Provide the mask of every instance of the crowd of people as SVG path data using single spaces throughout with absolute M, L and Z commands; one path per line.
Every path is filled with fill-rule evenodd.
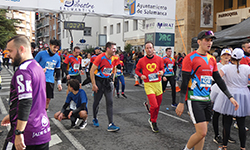
M 224 146 L 220 149 L 227 150 L 227 142 L 235 143 L 235 140 L 230 137 L 230 130 L 234 117 L 239 131 L 240 146 L 242 150 L 245 150 L 246 136 L 245 118 L 250 115 L 250 106 L 248 101 L 250 97 L 249 87 L 247 87 L 250 83 L 250 59 L 248 54 L 250 53 L 250 42 L 244 42 L 241 48 L 230 49 L 229 47 L 223 49 L 219 55 L 220 61 L 208 53 L 212 46 L 213 40 L 216 38 L 212 31 L 203 30 L 198 35 L 198 41 L 199 48 L 187 55 L 179 53 L 172 55 L 172 48 L 165 48 L 166 56 L 163 57 L 157 56 L 152 42 L 145 42 L 145 51 L 128 53 L 117 51 L 115 42 L 107 42 L 105 48 L 105 53 L 97 46 L 92 54 L 83 52 L 76 45 L 70 54 L 67 50 L 59 50 L 60 46 L 60 41 L 55 39 L 51 40 L 48 48 L 39 52 L 34 51 L 36 47 L 35 43 L 30 43 L 27 37 L 18 35 L 13 37 L 7 42 L 6 51 L 6 57 L 12 60 L 12 64 L 17 68 L 12 78 L 11 84 L 10 101 L 10 109 L 9 114 L 2 120 L 1 125 L 4 126 L 11 124 L 11 129 L 7 136 L 3 149 L 11 148 L 22 149 L 48 149 L 50 138 L 50 126 L 48 117 L 46 111 L 49 111 L 49 103 L 54 97 L 54 86 L 56 80 L 57 90 L 62 91 L 62 83 L 66 83 L 67 87 L 67 92 L 65 96 L 65 103 L 62 107 L 62 109 L 54 114 L 54 118 L 60 121 L 64 119 L 70 119 L 72 128 L 84 129 L 87 125 L 88 111 L 88 98 L 82 86 L 92 87 L 94 101 L 92 106 L 93 112 L 92 122 L 95 127 L 99 127 L 98 114 L 99 104 L 104 94 L 105 95 L 107 116 L 107 131 L 116 132 L 121 129 L 115 125 L 113 118 L 113 99 L 115 90 L 118 99 L 121 96 L 128 98 L 125 94 L 125 80 L 124 76 L 126 73 L 131 74 L 136 77 L 136 85 L 143 84 L 144 89 L 147 97 L 147 102 L 144 103 L 150 115 L 148 121 L 152 131 L 156 133 L 160 131 L 157 125 L 158 114 L 166 87 L 169 81 L 171 87 L 172 107 L 174 107 L 177 115 L 181 116 L 184 110 L 184 104 L 186 103 L 189 115 L 194 125 L 196 131 L 189 139 L 183 150 L 190 150 L 193 148 L 199 150 L 203 149 L 208 124 L 212 119 L 215 136 L 213 141 Z M 176 99 L 176 82 L 181 81 L 181 89 L 179 102 Z M 220 113 L 222 116 L 223 136 L 220 135 L 218 127 Z M 86 79 L 82 81 L 81 75 L 86 74 Z M 77 126 L 78 119 L 82 119 L 81 123 Z M 120 82 L 121 84 L 121 94 L 120 91 Z

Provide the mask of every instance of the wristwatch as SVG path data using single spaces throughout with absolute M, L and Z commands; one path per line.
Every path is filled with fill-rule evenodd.
M 24 133 L 24 131 L 16 130 L 15 131 L 15 135 L 19 135 Z

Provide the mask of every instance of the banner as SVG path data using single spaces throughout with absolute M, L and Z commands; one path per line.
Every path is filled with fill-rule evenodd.
M 200 27 L 209 28 L 213 28 L 213 12 L 214 6 L 213 2 L 214 4 L 213 0 L 201 0 L 201 12 L 200 23 Z

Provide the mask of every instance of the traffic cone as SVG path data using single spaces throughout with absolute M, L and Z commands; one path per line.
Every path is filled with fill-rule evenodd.
M 177 81 L 176 83 L 176 92 L 180 92 L 181 90 L 179 87 Z
M 136 75 L 133 77 L 135 78 L 135 82 L 134 86 L 136 86 L 140 85 L 138 80 L 138 76 Z

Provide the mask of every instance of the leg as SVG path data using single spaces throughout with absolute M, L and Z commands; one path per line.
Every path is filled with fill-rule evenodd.
M 125 82 L 123 74 L 122 76 L 121 74 L 120 79 L 122 86 L 122 93 L 124 93 L 125 87 Z
M 84 120 L 82 121 L 85 121 L 87 119 L 88 115 L 86 110 L 81 110 L 79 113 L 80 118 Z
M 157 117 L 158 113 L 157 111 L 159 108 L 159 107 L 155 94 L 151 94 L 147 95 L 147 96 L 149 100 L 150 108 L 150 115 L 151 113 L 150 118 L 152 123 L 155 123 L 157 121 Z
M 50 98 L 46 98 L 46 110 L 48 110 L 49 104 L 51 99 Z
M 162 91 L 164 92 L 166 88 L 167 82 L 168 81 L 163 81 L 163 78 L 162 80 Z
M 238 124 L 239 132 L 238 130 L 239 133 L 239 137 L 242 150 L 244 148 L 245 148 L 246 139 L 246 135 L 245 122 L 245 117 L 236 117 L 236 119 Z
M 175 76 L 170 76 L 172 77 L 168 77 L 169 82 L 170 82 L 172 93 L 172 103 L 173 105 L 176 104 L 176 89 Z
M 116 79 L 116 86 L 117 96 L 119 93 L 119 84 L 120 76 L 117 76 Z
M 232 116 L 224 115 L 223 116 L 223 147 L 226 147 L 228 142 L 229 136 L 230 138 L 230 133 L 232 121 Z
M 104 95 L 105 95 L 106 103 L 106 110 L 108 118 L 109 125 L 111 123 L 113 123 L 113 96 L 112 95 L 113 91 L 111 91 L 105 90 Z
M 103 93 L 102 87 L 101 83 L 97 80 L 96 79 L 96 84 L 98 88 L 99 89 L 97 93 L 94 93 L 94 97 L 93 110 L 93 118 L 95 118 L 96 120 L 97 116 L 97 115 L 99 107 L 100 100 L 102 99 Z
M 212 122 L 215 135 L 215 139 L 219 134 L 219 130 L 218 132 L 219 128 L 219 124 L 218 124 L 220 113 L 219 113 L 215 111 L 214 112 Z

